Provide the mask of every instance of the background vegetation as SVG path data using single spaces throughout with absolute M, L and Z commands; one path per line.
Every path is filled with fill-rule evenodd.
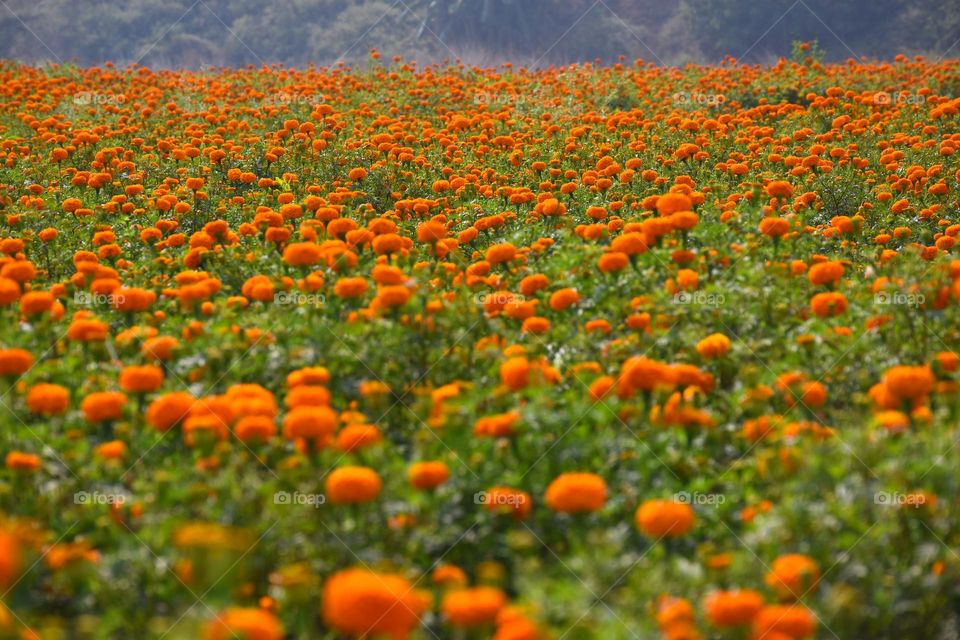
M 610 62 L 621 55 L 669 64 L 717 60 L 728 55 L 756 63 L 789 53 L 791 40 L 817 38 L 831 60 L 858 56 L 889 58 L 896 53 L 946 55 L 960 38 L 960 3 L 931 0 L 723 0 L 682 0 L 670 3 L 653 0 L 279 0 L 267 3 L 253 0 L 131 0 L 121 3 L 104 0 L 5 0 L 0 8 L 0 57 L 29 61 L 73 61 L 84 64 L 137 62 L 156 67 L 189 67 L 275 63 L 298 65 L 361 61 L 373 47 L 385 54 L 426 61 L 460 58 L 470 64 L 492 64 L 508 60 L 533 67 L 599 58 Z

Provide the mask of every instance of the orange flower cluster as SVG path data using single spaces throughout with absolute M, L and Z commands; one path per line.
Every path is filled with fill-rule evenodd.
M 155 70 L 140 68 L 0 65 L 0 529 L 0 637 L 102 624 L 104 637 L 147 637 L 169 617 L 182 637 L 223 638 L 476 636 L 507 640 L 624 635 L 605 626 L 621 620 L 636 637 L 802 639 L 838 622 L 861 637 L 948 637 L 955 580 L 954 448 L 960 416 L 960 125 L 956 59 L 823 64 L 812 53 L 772 64 L 661 67 L 643 61 L 532 70 L 386 62 L 373 55 L 369 68 Z

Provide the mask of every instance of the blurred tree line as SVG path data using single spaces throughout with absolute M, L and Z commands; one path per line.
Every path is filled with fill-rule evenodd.
M 791 41 L 817 39 L 830 58 L 840 60 L 855 56 L 890 57 L 896 53 L 960 56 L 960 25 L 960 2 L 935 0 L 683 0 L 668 3 L 661 0 L 272 0 L 127 0 L 121 3 L 105 0 L 5 0 L 0 7 L 0 57 L 34 62 L 63 60 L 87 64 L 136 62 L 157 67 L 190 67 L 271 63 L 323 65 L 363 60 L 374 47 L 384 55 L 427 62 L 459 58 L 467 63 L 485 65 L 510 60 L 523 65 L 559 64 L 596 59 L 613 62 L 621 55 L 669 64 L 717 60 L 728 55 L 754 63 L 789 54 Z

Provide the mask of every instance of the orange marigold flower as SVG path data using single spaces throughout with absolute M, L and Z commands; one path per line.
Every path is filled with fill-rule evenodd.
M 161 361 L 165 361 L 170 360 L 173 355 L 173 351 L 179 346 L 179 341 L 175 338 L 171 336 L 156 336 L 145 340 L 141 349 L 141 354 L 146 357 Z
M 957 371 L 960 366 L 960 355 L 952 351 L 947 351 L 936 354 L 936 362 L 942 371 L 950 373 Z M 2 371 L 3 361 L 3 352 L 0 352 L 0 371 Z
M 717 591 L 707 596 L 704 602 L 704 608 L 707 617 L 714 626 L 721 627 L 731 627 L 749 624 L 764 606 L 764 597 L 754 590 L 739 590 Z
M 385 233 L 375 237 L 372 243 L 372 246 L 376 254 L 380 255 L 397 253 L 401 251 L 405 245 L 404 238 L 394 233 Z
M 31 291 L 24 294 L 20 299 L 20 308 L 21 312 L 28 316 L 37 315 L 52 310 L 54 303 L 54 296 L 48 291 Z
M 356 298 L 361 296 L 367 291 L 367 282 L 365 278 L 361 277 L 340 278 L 335 284 L 334 291 L 337 296 L 343 298 Z
M 699 277 L 696 271 L 689 269 L 680 269 L 677 274 L 677 284 L 680 289 L 687 291 L 694 291 L 699 285 Z
M 283 261 L 294 267 L 315 265 L 322 259 L 322 250 L 318 244 L 311 242 L 301 242 L 288 244 L 283 253 Z
M 23 560 L 21 548 L 21 544 L 18 538 L 13 532 L 0 530 L 0 587 L 5 589 L 15 582 L 17 578 L 23 569 Z M 0 624 L 0 629 L 7 629 L 5 625 Z M 3 619 L 2 613 L 0 613 L 0 623 Z M 2 611 L 2 605 L 0 605 L 0 611 Z
M 498 614 L 507 603 L 506 595 L 499 589 L 492 587 L 480 586 L 450 592 L 443 598 L 441 609 L 446 619 L 454 626 L 467 628 L 480 626 L 494 622 Z
M 450 471 L 448 467 L 444 462 L 438 461 L 427 461 L 412 464 L 408 472 L 408 477 L 411 485 L 418 489 L 423 490 L 435 488 L 446 482 L 450 476 Z
M 622 365 L 619 379 L 621 392 L 628 395 L 637 390 L 651 391 L 660 386 L 672 386 L 673 382 L 670 367 L 663 363 L 641 356 L 628 358 Z
M 21 295 L 20 285 L 16 281 L 9 278 L 0 277 L 0 305 L 9 305 L 18 300 Z
M 521 415 L 516 411 L 512 411 L 504 413 L 482 417 L 477 420 L 474 427 L 474 434 L 481 437 L 507 437 L 515 434 L 515 426 Z
M 111 299 L 114 308 L 120 311 L 127 312 L 137 312 L 146 310 L 156 301 L 156 294 L 152 291 L 140 288 L 133 287 L 131 288 L 120 288 L 113 292 Z
M 329 406 L 331 402 L 331 394 L 327 388 L 319 385 L 299 385 L 290 390 L 285 399 L 285 405 L 291 409 L 302 406 Z
M 25 373 L 33 366 L 34 358 L 31 352 L 24 349 L 14 348 L 0 350 L 0 375 L 8 376 L 13 375 L 21 375 Z
M 764 217 L 759 224 L 759 231 L 765 235 L 774 238 L 779 238 L 788 232 L 789 228 L 789 222 L 785 219 L 777 217 Z
M 382 442 L 383 438 L 379 430 L 376 426 L 368 424 L 350 424 L 343 428 L 337 435 L 335 444 L 338 449 L 345 452 L 356 451 L 373 445 Z
M 385 286 L 380 288 L 377 293 L 377 299 L 382 306 L 389 308 L 393 308 L 402 306 L 408 302 L 411 296 L 411 292 L 408 287 L 401 285 Z
M 817 619 L 811 611 L 802 605 L 793 604 L 789 605 L 772 605 L 766 606 L 759 611 L 754 619 L 752 631 L 755 636 L 769 639 L 774 638 L 776 634 L 781 634 L 793 640 L 801 640 L 813 636 L 817 628 Z
M 334 470 L 326 477 L 325 486 L 327 496 L 333 504 L 355 504 L 369 502 L 377 498 L 381 490 L 382 484 L 380 477 L 374 470 L 367 467 L 353 466 L 345 466 Z
M 621 253 L 630 256 L 638 255 L 647 251 L 647 242 L 644 234 L 637 232 L 625 233 L 614 238 L 610 246 L 611 251 L 615 253 Z
M 286 379 L 287 386 L 292 388 L 302 385 L 324 385 L 328 383 L 330 379 L 329 371 L 323 367 L 305 367 L 289 373 Z
M 420 224 L 417 229 L 417 238 L 420 242 L 432 244 L 444 239 L 446 236 L 446 228 L 443 223 L 435 220 L 430 220 Z
M 670 628 L 685 623 L 692 623 L 695 616 L 693 605 L 686 599 L 666 595 L 662 595 L 658 600 L 656 604 L 657 611 L 656 616 L 657 625 L 662 629 Z
M 500 382 L 512 391 L 518 391 L 528 386 L 530 379 L 530 364 L 527 358 L 523 357 L 515 357 L 509 359 L 500 365 Z
M 160 387 L 164 380 L 164 374 L 162 368 L 152 365 L 144 365 L 142 366 L 129 366 L 124 368 L 121 372 L 119 380 L 120 387 L 125 391 L 129 393 L 145 393 L 154 391 Z
M 188 392 L 174 392 L 160 396 L 149 405 L 146 415 L 147 423 L 156 430 L 164 432 L 169 430 L 178 424 L 186 417 L 194 403 L 194 397 Z
M 270 612 L 257 608 L 230 608 L 218 614 L 207 624 L 204 633 L 204 640 L 231 640 L 235 638 L 242 638 L 246 640 L 282 640 L 285 636 L 285 629 L 278 619 Z
M 525 319 L 520 330 L 525 333 L 538 334 L 543 334 L 550 330 L 551 323 L 547 318 L 536 316 L 532 316 Z
M 96 455 L 107 460 L 114 459 L 118 459 L 124 456 L 127 451 L 127 446 L 123 441 L 119 440 L 108 441 L 97 446 L 94 451 Z
M 54 384 L 40 383 L 31 387 L 27 394 L 26 401 L 29 408 L 35 413 L 48 416 L 59 415 L 65 412 L 69 405 L 69 391 L 65 387 Z
M 338 419 L 337 413 L 332 409 L 326 406 L 299 405 L 295 407 L 288 412 L 283 421 L 283 436 L 288 439 L 299 439 L 299 438 L 324 442 L 331 436 L 336 428 Z
M 772 197 L 787 198 L 792 197 L 794 191 L 789 182 L 783 181 L 770 181 L 766 187 L 766 194 Z
M 506 243 L 504 244 L 497 244 L 490 247 L 486 250 L 485 258 L 490 264 L 494 265 L 508 262 L 512 260 L 516 257 L 517 251 L 513 244 Z
M 6 468 L 15 471 L 33 472 L 39 469 L 41 465 L 41 460 L 38 455 L 15 451 L 9 451 L 5 458 L 5 464 Z
M 0 276 L 14 280 L 20 283 L 27 283 L 33 280 L 36 275 L 36 269 L 31 261 L 23 260 L 16 260 L 7 263 L 0 268 Z M 22 250 L 22 241 L 15 241 L 20 244 L 20 248 L 7 246 L 0 247 L 0 251 L 7 253 L 14 254 Z
M 692 229 L 698 224 L 699 220 L 697 214 L 691 211 L 681 211 L 673 214 L 669 217 L 669 220 L 674 229 L 682 231 L 688 231 Z
M 460 568 L 454 565 L 446 564 L 441 564 L 434 569 L 431 574 L 431 583 L 438 585 L 445 585 L 463 587 L 468 583 L 468 578 L 465 572 Z
M 810 268 L 807 275 L 808 279 L 812 284 L 817 285 L 832 284 L 838 281 L 844 275 L 844 267 L 842 263 L 838 261 L 829 261 L 816 264 Z
M 566 212 L 566 206 L 557 199 L 555 198 L 548 198 L 539 204 L 540 211 L 546 216 L 563 216 Z
M 699 355 L 706 359 L 714 359 L 722 357 L 728 353 L 731 347 L 731 342 L 729 338 L 723 334 L 719 333 L 715 333 L 703 339 L 696 345 L 696 349 Z
M 782 598 L 801 598 L 816 588 L 820 578 L 820 572 L 817 563 L 808 556 L 801 554 L 787 554 L 779 557 L 772 563 L 771 570 L 765 577 L 765 583 Z
M 428 593 L 414 588 L 408 580 L 399 575 L 391 574 L 380 574 L 364 569 L 355 568 L 341 571 L 330 577 L 324 585 L 322 609 L 324 621 L 339 632 L 357 637 L 389 636 L 394 640 L 404 640 L 420 622 L 420 618 L 429 608 L 431 599 Z
M 398 285 L 404 283 L 407 277 L 400 268 L 392 265 L 378 264 L 371 270 L 371 277 L 377 283 L 383 285 Z
M 577 513 L 597 511 L 604 506 L 608 493 L 607 483 L 598 475 L 590 473 L 565 473 L 560 475 L 551 482 L 546 491 L 545 500 L 549 508 L 555 511 L 569 513 Z
M 243 442 L 265 442 L 276 435 L 277 429 L 273 417 L 265 415 L 248 415 L 239 419 L 234 428 L 234 432 L 238 439 Z
M 580 301 L 580 297 L 576 289 L 572 288 L 565 288 L 557 291 L 552 294 L 549 300 L 550 307 L 555 311 L 562 311 L 576 304 Z
M 629 263 L 629 258 L 628 254 L 621 252 L 610 252 L 602 254 L 598 262 L 598 268 L 605 273 L 613 273 L 623 270 Z
M 75 317 L 68 328 L 67 337 L 71 340 L 81 342 L 103 342 L 107 337 L 109 333 L 109 325 L 96 319 Z
M 641 504 L 635 515 L 637 525 L 641 531 L 649 536 L 657 538 L 664 538 L 679 537 L 687 533 L 693 526 L 695 522 L 695 515 L 692 508 L 688 505 L 674 500 L 649 500 Z
M 94 423 L 111 421 L 121 419 L 123 407 L 126 401 L 126 397 L 123 393 L 117 392 L 95 392 L 86 396 L 81 404 L 81 409 L 84 413 L 87 422 Z
M 925 397 L 933 390 L 935 380 L 932 370 L 926 365 L 920 366 L 896 366 L 887 370 L 883 377 L 883 382 L 887 391 L 895 397 L 901 400 L 912 400 Z
M 268 302 L 273 301 L 275 292 L 274 287 L 269 278 L 263 275 L 256 275 L 246 280 L 241 288 L 241 293 L 248 299 L 261 302 Z
M 657 198 L 655 206 L 659 215 L 666 217 L 681 211 L 687 211 L 691 209 L 693 204 L 690 198 L 683 193 L 668 193 Z
M 602 376 L 590 384 L 589 390 L 591 399 L 596 402 L 607 396 L 612 389 L 615 383 L 615 379 L 611 376 Z
M 846 297 L 842 294 L 838 292 L 825 292 L 814 295 L 811 301 L 811 308 L 814 314 L 820 317 L 839 316 L 847 310 L 848 304 Z

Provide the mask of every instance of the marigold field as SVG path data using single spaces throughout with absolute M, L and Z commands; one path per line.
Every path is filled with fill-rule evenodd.
M 641 62 L 542 69 L 429 67 L 373 58 L 367 67 L 183 71 L 0 64 L 0 458 L 0 638 L 332 639 L 710 639 L 749 640 L 955 638 L 960 630 L 960 255 L 955 247 L 960 229 L 960 60 L 823 63 L 803 48 L 774 66 L 659 67 Z

